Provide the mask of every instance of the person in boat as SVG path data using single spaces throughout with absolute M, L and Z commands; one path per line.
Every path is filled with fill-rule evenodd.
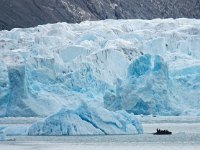
M 167 130 L 162 130 L 157 128 L 156 132 L 157 130 L 157 132 L 153 134 L 158 135 L 168 135 L 173 133 Z

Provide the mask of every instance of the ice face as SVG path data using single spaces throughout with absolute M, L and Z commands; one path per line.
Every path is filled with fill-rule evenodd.
M 90 135 L 92 134 L 99 135 L 106 134 L 104 135 L 111 134 L 139 134 L 143 133 L 143 130 L 141 125 L 138 121 L 134 116 L 133 114 L 128 114 L 127 112 L 123 111 L 115 112 L 109 111 L 103 108 L 98 108 L 91 106 L 88 105 L 84 103 L 81 103 L 78 107 L 74 109 L 68 108 L 63 108 L 57 113 L 47 118 L 43 121 L 41 121 L 32 125 L 29 129 L 28 135 Z
M 9 97 L 9 84 L 8 73 L 7 68 L 3 61 L 2 60 L 1 58 L 0 63 L 0 73 L 1 71 L 0 76 L 0 104 L 1 104 L 0 108 L 1 112 L 0 110 L 0 115 L 5 114 L 6 110 L 6 105 L 5 101 L 8 101 Z
M 128 69 L 128 76 L 132 77 L 136 77 L 137 78 L 143 75 L 149 71 L 150 71 L 151 67 L 151 56 L 149 55 L 146 55 L 142 56 L 137 59 L 132 63 L 130 65 Z
M 145 20 L 114 20 L 96 21 L 92 22 L 88 21 L 77 24 L 71 24 L 63 23 L 51 24 L 25 29 L 14 29 L 10 31 L 0 31 L 0 116 L 47 116 L 58 111 L 64 106 L 72 106 L 78 102 L 83 101 L 92 105 L 106 108 L 113 111 L 124 110 L 138 114 L 179 115 L 185 114 L 192 115 L 199 115 L 199 97 L 200 87 L 199 78 L 200 70 L 199 47 L 200 31 L 199 27 L 200 21 L 193 19 L 156 19 L 151 21 Z
M 123 80 L 119 80 L 115 92 L 111 93 L 106 93 L 104 97 L 104 105 L 107 109 L 112 110 L 125 110 L 132 113 L 137 114 L 151 115 L 149 114 L 162 115 L 178 115 L 180 112 L 171 106 L 170 97 L 173 92 L 171 91 L 171 87 L 167 64 L 164 62 L 163 58 L 157 55 L 153 56 L 149 55 L 143 55 L 131 63 L 128 68 L 128 74 L 127 79 Z

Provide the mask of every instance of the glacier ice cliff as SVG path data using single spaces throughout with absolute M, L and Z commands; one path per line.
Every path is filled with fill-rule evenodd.
M 131 112 L 138 115 L 141 114 L 148 115 L 152 114 L 157 115 L 179 115 L 180 112 L 171 104 L 171 97 L 173 92 L 171 90 L 171 82 L 169 77 L 168 68 L 167 64 L 164 62 L 163 58 L 157 55 L 153 57 L 148 54 L 147 55 L 143 55 L 138 58 L 131 63 L 128 68 L 128 72 L 127 79 L 123 80 L 118 80 L 116 87 L 115 92 L 106 92 L 104 99 L 104 104 L 107 109 L 112 110 L 126 110 L 127 112 Z
M 199 53 L 200 41 L 200 21 L 193 19 L 156 19 L 152 20 L 120 20 L 88 21 L 77 24 L 60 23 L 43 25 L 33 28 L 6 30 L 0 32 L 0 116 L 23 116 L 27 117 L 32 116 L 49 116 L 58 111 L 64 107 L 72 107 L 82 101 L 91 106 L 101 109 L 107 108 L 110 111 L 117 111 L 116 112 L 125 110 L 130 113 L 147 115 L 151 114 L 160 115 L 200 115 L 200 101 L 199 97 L 200 91 L 200 57 Z M 73 111 L 69 114 L 80 120 L 82 119 Z

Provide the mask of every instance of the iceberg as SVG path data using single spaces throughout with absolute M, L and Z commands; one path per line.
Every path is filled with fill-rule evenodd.
M 4 133 L 0 131 L 0 141 L 5 141 L 6 139 L 5 134 Z
M 141 125 L 134 115 L 132 114 L 128 114 L 127 112 L 123 111 L 114 112 L 106 110 L 105 108 L 99 108 L 92 106 L 87 105 L 87 104 L 82 102 L 78 107 L 73 109 L 65 107 L 63 108 L 58 112 L 50 116 L 44 120 L 36 123 L 31 126 L 28 131 L 28 135 L 55 135 L 90 135 L 94 135 L 127 134 L 139 134 L 143 133 L 143 129 Z

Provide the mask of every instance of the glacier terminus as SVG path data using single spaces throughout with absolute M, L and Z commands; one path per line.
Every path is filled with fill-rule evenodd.
M 10 31 L 0 30 L 0 117 L 47 117 L 42 121 L 35 123 L 28 129 L 26 134 L 33 135 L 67 135 L 90 134 L 120 134 L 143 133 L 142 126 L 134 115 L 159 115 L 163 116 L 200 115 L 200 21 L 195 19 L 181 19 L 128 20 L 87 21 L 77 24 L 61 23 L 42 25 L 32 28 L 17 28 Z

